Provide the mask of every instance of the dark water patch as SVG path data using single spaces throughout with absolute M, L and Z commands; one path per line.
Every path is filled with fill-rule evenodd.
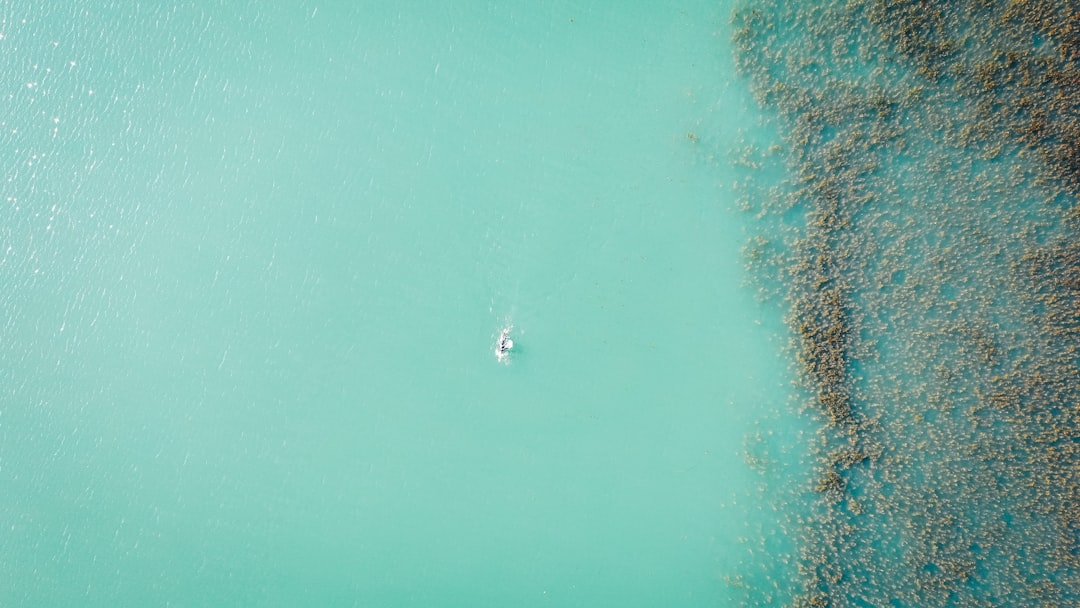
M 761 276 L 762 294 L 784 300 L 807 401 L 821 422 L 821 433 L 809 446 L 819 465 L 808 485 L 809 503 L 782 507 L 800 544 L 798 606 L 924 606 L 1075 605 L 1080 598 L 1080 316 L 1080 11 L 1068 3 L 1039 0 L 1005 3 L 886 0 L 804 3 L 754 0 L 735 13 L 736 60 L 762 104 L 776 112 L 785 135 L 777 150 L 788 168 L 785 186 L 748 188 L 746 208 L 761 218 L 761 231 L 746 249 L 749 269 Z

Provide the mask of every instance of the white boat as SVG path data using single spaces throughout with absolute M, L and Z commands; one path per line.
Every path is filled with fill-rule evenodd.
M 498 360 L 502 361 L 506 359 L 513 348 L 514 344 L 513 340 L 509 337 L 512 329 L 512 325 L 502 330 L 496 344 L 495 353 Z

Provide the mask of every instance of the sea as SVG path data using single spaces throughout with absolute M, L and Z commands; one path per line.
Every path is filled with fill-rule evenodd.
M 1067 108 L 1017 117 L 1018 144 L 999 143 L 984 121 L 966 130 L 941 116 L 993 116 L 1015 90 L 1003 74 L 1042 64 L 985 47 L 970 75 L 949 62 L 986 39 L 953 37 L 979 9 L 906 10 L 908 3 L 731 1 L 585 2 L 170 1 L 75 0 L 0 4 L 0 157 L 0 606 L 129 606 L 596 607 L 1005 605 L 1020 580 L 1025 603 L 1073 598 L 1080 516 L 1039 489 L 1028 475 L 1036 464 L 1057 467 L 1039 478 L 1070 490 L 1080 435 L 1068 407 L 1072 293 L 1068 189 L 1046 195 L 1040 162 L 1067 173 L 1069 155 L 1039 154 L 1043 125 L 1072 124 Z M 1005 13 L 1031 29 L 1034 53 L 1067 53 L 1070 41 L 1031 14 Z M 1040 300 L 1039 276 L 1065 273 Z M 999 290 L 1027 267 L 1035 281 Z M 1071 85 L 1044 68 L 1057 93 Z M 1024 537 L 1059 538 L 1052 548 Z

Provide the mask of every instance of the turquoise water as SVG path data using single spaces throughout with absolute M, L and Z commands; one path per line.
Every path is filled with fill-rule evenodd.
M 271 9 L 262 3 L 113 4 L 93 1 L 53 8 L 3 7 L 5 195 L 0 274 L 4 282 L 0 417 L 0 605 L 727 606 L 744 601 L 757 581 L 791 579 L 790 544 L 774 514 L 778 497 L 803 483 L 802 447 L 792 441 L 809 423 L 788 414 L 791 380 L 780 307 L 759 302 L 742 266 L 749 219 L 737 207 L 739 149 L 754 144 L 743 129 L 762 120 L 731 60 L 731 7 L 708 2 L 660 3 L 626 12 L 621 3 L 464 3 L 451 7 L 332 1 Z M 511 324 L 516 347 L 505 365 L 494 357 L 495 336 Z
M 736 9 L 735 58 L 763 105 L 776 112 L 782 139 L 774 154 L 788 175 L 788 188 L 764 188 L 747 199 L 765 227 L 751 249 L 766 292 L 786 298 L 800 377 L 823 431 L 812 439 L 816 495 L 782 512 L 796 525 L 799 587 L 793 606 L 1072 606 L 1080 596 L 1080 362 L 1076 356 L 1080 305 L 1080 162 L 1080 87 L 1075 9 L 1070 3 L 776 1 L 752 0 Z

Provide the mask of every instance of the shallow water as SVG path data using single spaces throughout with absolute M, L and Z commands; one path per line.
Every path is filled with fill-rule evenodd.
M 782 304 L 760 302 L 742 266 L 750 219 L 738 206 L 748 158 L 775 138 L 761 117 L 731 59 L 730 7 L 707 2 L 662 4 L 629 13 L 619 4 L 479 5 L 431 10 L 345 2 L 272 9 L 256 3 L 123 7 L 99 1 L 57 9 L 3 8 L 5 187 L 1 360 L 6 390 L 0 401 L 0 511 L 4 517 L 0 603 L 25 606 L 92 605 L 722 605 L 790 596 L 794 579 L 793 542 L 777 513 L 806 491 L 809 420 L 793 409 Z M 515 348 L 504 365 L 492 353 L 498 331 L 512 323 Z
M 1076 461 L 1080 421 L 1076 416 L 1076 193 L 1077 115 L 1075 13 L 1067 3 L 823 2 L 810 5 L 748 1 L 737 10 L 736 57 L 760 100 L 780 116 L 789 187 L 783 197 L 748 197 L 776 244 L 761 245 L 759 268 L 772 273 L 772 293 L 787 300 L 805 385 L 823 419 L 813 516 L 793 515 L 800 524 L 801 606 L 935 606 L 1072 605 L 1080 594 Z

